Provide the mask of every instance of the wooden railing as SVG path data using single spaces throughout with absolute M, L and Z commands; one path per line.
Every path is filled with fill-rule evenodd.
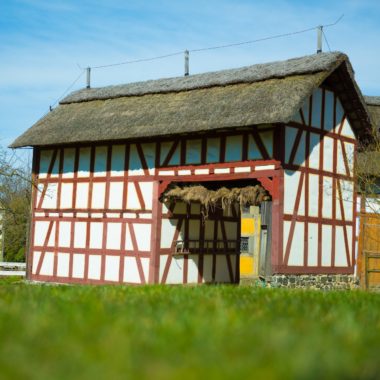
M 0 262 L 0 277 L 9 276 L 21 276 L 25 277 L 26 273 L 26 263 L 10 262 Z
M 240 253 L 240 240 L 201 240 L 177 240 L 176 242 L 174 254 L 177 255 L 200 254 L 222 254 L 235 255 Z

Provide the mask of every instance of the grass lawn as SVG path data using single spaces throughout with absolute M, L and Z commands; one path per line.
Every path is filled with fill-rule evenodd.
M 0 379 L 145 379 L 237 379 L 241 378 L 280 379 L 370 379 L 380 378 L 380 295 L 360 292 L 331 292 L 303 291 L 226 286 L 168 287 L 82 287 L 29 285 L 8 281 L 0 283 Z

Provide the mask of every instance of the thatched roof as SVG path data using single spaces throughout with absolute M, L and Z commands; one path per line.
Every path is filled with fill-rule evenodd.
M 358 153 L 357 168 L 357 172 L 359 176 L 359 179 L 364 178 L 367 176 L 371 176 L 380 177 L 380 152 L 376 151 L 368 151 L 366 152 L 362 152 Z
M 205 210 L 204 216 L 207 217 L 210 209 L 212 210 L 218 207 L 229 210 L 234 204 L 239 204 L 241 208 L 246 205 L 258 205 L 263 201 L 271 199 L 268 193 L 261 185 L 257 184 L 257 185 L 241 187 L 242 188 L 236 187 L 230 188 L 222 187 L 215 190 L 209 189 L 201 185 L 181 186 L 176 186 L 165 191 L 162 197 L 163 201 L 178 200 L 188 203 L 197 202 L 204 206 Z
M 380 128 L 380 96 L 366 96 L 364 97 L 368 107 L 368 109 L 372 118 L 373 123 L 375 128 L 378 129 Z
M 353 77 L 353 72 L 347 56 L 341 53 L 324 53 L 283 61 L 184 77 L 142 82 L 119 86 L 111 86 L 98 89 L 84 89 L 73 93 L 61 101 L 59 106 L 40 120 L 16 140 L 10 147 L 55 145 L 144 138 L 249 126 L 270 123 L 283 123 L 289 121 L 313 90 L 327 80 L 333 86 L 338 83 L 337 90 L 342 92 L 342 101 L 348 110 L 350 121 L 358 135 L 364 132 L 370 123 L 364 101 Z

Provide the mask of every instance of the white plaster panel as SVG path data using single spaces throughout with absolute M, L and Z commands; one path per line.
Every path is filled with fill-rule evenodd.
M 326 90 L 325 91 L 325 98 L 324 119 L 324 130 L 328 131 L 332 131 L 334 128 L 334 96 L 333 92 Z
M 215 281 L 219 283 L 228 283 L 232 282 L 230 277 L 227 263 L 227 259 L 226 255 L 217 255 L 216 258 L 216 266 L 215 277 Z
M 318 215 L 319 190 L 319 175 L 309 174 L 309 203 L 308 207 L 309 215 L 312 216 L 317 217 Z
M 341 188 L 342 192 L 343 204 L 345 216 L 345 220 L 347 221 L 351 221 L 353 220 L 354 200 L 354 183 L 355 182 L 351 181 L 340 180 Z
M 89 183 L 82 183 L 78 182 L 76 188 L 76 201 L 75 208 L 80 209 L 87 209 L 88 207 L 89 186 Z
M 90 279 L 99 280 L 101 276 L 101 256 L 99 255 L 89 255 L 88 268 L 88 278 Z
M 306 143 L 305 145 L 306 137 L 306 133 L 307 132 L 303 131 L 300 139 L 294 159 L 294 164 L 297 165 L 303 166 L 305 165 L 306 151 Z
M 324 149 L 323 165 L 323 169 L 328 172 L 332 172 L 333 170 L 334 144 L 334 140 L 331 138 L 327 136 L 326 135 L 323 139 Z
M 187 282 L 190 283 L 197 283 L 198 281 L 198 273 L 199 275 L 198 266 L 198 262 L 199 256 L 197 255 L 189 255 L 188 258 L 188 265 Z
M 164 162 L 171 148 L 172 148 L 173 142 L 169 141 L 171 142 L 162 142 L 160 148 L 160 164 L 162 165 Z M 179 165 L 180 161 L 180 144 L 178 144 L 168 164 L 171 165 Z
M 104 209 L 105 205 L 105 196 L 106 184 L 103 182 L 95 183 L 97 182 L 93 183 L 92 200 L 92 204 L 91 204 L 93 209 Z
M 160 238 L 161 243 L 160 247 L 165 249 L 166 248 L 171 248 L 172 243 L 176 229 L 177 223 L 177 219 L 162 219 L 161 224 L 161 240 Z
M 61 209 L 65 209 L 72 208 L 73 190 L 73 183 L 62 183 L 61 186 L 61 190 L 60 207 Z
M 212 163 L 219 162 L 220 156 L 220 138 L 210 138 L 208 139 L 207 140 L 207 145 L 206 162 L 208 163 Z
M 91 222 L 90 225 L 90 248 L 93 248 L 98 249 L 102 248 L 103 232 L 103 223 L 101 222 Z
M 170 265 L 166 281 L 167 284 L 179 284 L 183 283 L 183 274 L 184 258 L 182 257 L 173 257 L 172 261 Z
M 149 174 L 153 175 L 155 172 L 155 156 L 156 144 L 154 143 L 145 143 L 147 144 L 142 144 L 142 149 L 145 159 L 148 168 Z
M 78 173 L 78 177 L 89 177 L 90 173 L 91 150 L 91 148 L 80 148 L 79 154 Z
M 46 221 L 36 221 L 35 223 L 34 236 L 34 245 L 37 246 L 43 246 L 46 237 L 50 222 Z
M 107 226 L 106 249 L 115 249 L 120 250 L 121 248 L 121 244 L 122 224 L 120 223 L 108 223 Z
M 135 234 L 137 245 L 139 251 L 150 251 L 151 235 L 151 224 L 133 223 L 133 226 Z
M 41 252 L 39 251 L 34 251 L 33 254 L 33 258 L 32 273 L 35 274 L 36 274 L 37 269 L 41 254 Z
M 67 253 L 58 253 L 57 256 L 57 276 L 62 277 L 68 277 L 69 275 L 69 269 L 70 255 Z
M 248 138 L 248 159 L 253 160 L 262 160 L 263 158 L 257 145 L 252 135 L 249 135 Z
M 108 148 L 105 146 L 100 146 L 95 148 L 95 152 L 94 171 L 94 176 L 97 177 L 105 176 L 106 175 L 107 167 L 107 158 Z
M 131 144 L 130 146 L 129 165 L 129 170 L 128 172 L 129 176 L 142 175 L 144 175 L 144 170 L 135 144 Z
M 57 207 L 57 184 L 55 183 L 49 183 L 48 185 L 47 183 L 47 188 L 42 204 L 42 208 L 49 209 L 56 209 Z
M 144 276 L 146 282 L 148 282 L 149 276 L 149 269 L 150 259 L 148 258 L 141 258 L 141 264 Z
M 112 182 L 110 183 L 109 192 L 109 206 L 108 204 L 109 209 L 118 209 L 118 210 L 122 209 L 123 197 L 123 182 Z
M 260 131 L 259 134 L 263 143 L 269 156 L 269 157 L 273 157 L 273 130 L 268 130 L 264 131 Z
M 70 222 L 63 221 L 59 222 L 59 247 L 70 247 L 71 233 L 71 222 Z
M 161 284 L 163 277 L 163 276 L 165 269 L 167 261 L 169 257 L 169 255 L 160 255 L 159 273 L 159 281 Z
M 122 176 L 124 175 L 125 153 L 126 146 L 124 145 L 113 145 L 112 147 L 111 166 L 111 170 L 110 175 L 113 176 Z
M 349 257 L 352 264 L 353 258 L 355 255 L 356 249 L 357 251 L 357 246 L 358 242 L 357 241 L 354 248 L 355 252 L 352 252 L 353 233 L 353 228 L 350 226 L 346 226 L 348 243 L 349 253 Z
M 75 149 L 73 148 L 64 149 L 63 170 L 62 173 L 62 177 L 65 178 L 73 178 L 74 176 L 74 171 L 75 153 Z
M 85 259 L 85 255 L 83 254 L 74 254 L 73 257 L 73 270 L 72 277 L 75 278 L 84 278 L 84 273 Z
M 322 100 L 322 91 L 319 87 L 313 91 L 312 98 L 312 112 L 311 125 L 316 128 L 321 128 L 321 120 Z
M 131 182 L 128 182 L 127 193 L 127 209 L 132 210 L 137 210 L 141 209 L 141 206 L 138 197 L 136 189 L 135 184 Z
M 126 234 L 125 245 L 125 249 L 129 251 L 133 251 L 134 249 L 132 242 L 131 234 L 130 233 L 129 226 L 127 223 L 126 228 Z
M 300 172 L 285 170 L 284 173 L 284 214 L 294 214 L 295 202 L 297 193 L 301 174 Z
M 296 222 L 290 251 L 288 263 L 289 266 L 303 266 L 304 246 L 304 223 L 302 222 Z
M 124 269 L 123 280 L 124 282 L 133 283 L 141 283 L 141 281 L 137 265 L 136 258 L 132 257 L 125 257 L 124 260 Z
M 341 103 L 339 99 L 337 97 L 336 106 L 336 113 L 335 132 L 338 133 L 338 131 L 344 116 L 344 110 Z
M 242 159 L 242 137 L 243 136 L 240 135 L 236 136 L 228 136 L 226 139 L 226 143 L 225 160 L 226 162 L 237 161 L 241 161 Z
M 74 229 L 75 227 L 74 234 L 74 247 L 77 248 L 85 248 L 86 246 L 87 227 L 87 223 L 85 222 L 75 222 Z
M 212 282 L 212 270 L 213 256 L 211 255 L 204 255 L 203 258 L 203 277 L 202 281 L 206 283 L 208 283 Z
M 352 138 L 355 138 L 355 135 L 352 129 L 348 120 L 348 118 L 345 118 L 344 123 L 343 121 L 343 126 L 341 134 L 344 136 Z
M 52 252 L 45 252 L 44 260 L 43 260 L 40 272 L 39 274 L 42 275 L 50 276 L 53 275 L 54 261 L 54 253 Z
M 199 164 L 201 161 L 201 147 L 202 143 L 201 140 L 187 140 L 186 145 L 186 163 L 189 164 Z
M 302 105 L 302 110 L 304 118 L 306 125 L 308 125 L 309 115 L 309 98 L 305 100 L 303 106 Z
M 140 182 L 139 184 L 144 201 L 146 210 L 150 210 L 152 209 L 153 201 L 153 182 Z
M 322 225 L 322 255 L 321 262 L 322 266 L 330 267 L 331 265 L 332 240 L 332 226 L 330 225 Z
M 295 141 L 298 129 L 292 127 L 286 126 L 285 133 L 285 162 L 288 163 L 289 163 L 290 157 Z
M 337 171 L 339 174 L 348 175 L 348 174 L 346 171 L 344 160 L 343 152 L 342 150 L 342 146 L 340 141 L 338 141 L 337 146 Z
M 310 133 L 310 146 L 309 163 L 309 167 L 316 169 L 321 169 L 319 168 L 320 152 L 320 136 L 314 133 Z
M 322 197 L 323 203 L 322 214 L 323 218 L 332 218 L 332 211 L 333 199 L 332 195 L 333 189 L 333 179 L 330 177 L 323 177 L 323 192 Z
M 40 151 L 39 173 L 39 178 L 46 178 L 51 161 L 53 153 L 53 151 L 49 149 L 50 150 L 45 150 L 45 149 Z M 57 168 L 57 174 L 58 172 L 58 166 Z
M 343 142 L 344 145 L 347 158 L 350 175 L 351 176 L 353 176 L 354 160 L 355 147 L 354 144 L 346 142 Z
M 340 199 L 343 199 L 341 195 L 339 194 L 338 187 L 338 183 L 340 183 L 340 180 L 338 179 L 336 179 L 336 193 L 335 197 L 336 207 L 336 219 L 342 220 L 342 215 L 341 208 Z
M 346 255 L 346 250 L 345 246 L 344 235 L 343 226 L 336 226 L 335 248 L 335 265 L 340 267 L 344 267 L 348 266 Z
M 118 282 L 119 280 L 119 275 L 120 257 L 118 256 L 106 256 L 105 259 L 105 277 L 104 277 L 106 281 L 113 281 Z
M 318 264 L 318 224 L 316 223 L 308 223 L 308 256 L 307 265 L 310 266 L 317 266 Z

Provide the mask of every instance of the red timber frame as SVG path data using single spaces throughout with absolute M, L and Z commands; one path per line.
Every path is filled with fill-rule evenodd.
M 169 139 L 158 139 L 154 141 L 132 141 L 101 143 L 90 145 L 82 145 L 49 147 L 52 153 L 46 176 L 38 178 L 41 149 L 35 148 L 33 169 L 39 189 L 35 193 L 33 199 L 33 222 L 31 230 L 31 240 L 27 275 L 29 279 L 41 281 L 81 283 L 129 283 L 123 280 L 124 257 L 134 257 L 136 261 L 141 284 L 159 282 L 160 249 L 162 205 L 158 200 L 162 192 L 170 182 L 183 182 L 224 181 L 255 178 L 271 193 L 273 201 L 272 262 L 273 268 L 277 267 L 280 260 L 282 248 L 282 199 L 283 173 L 279 160 L 273 159 L 259 136 L 260 131 L 274 131 L 273 127 L 258 130 L 254 127 L 240 132 L 207 134 L 188 139 L 180 137 L 169 140 L 172 145 L 165 157 L 161 157 L 160 151 L 162 143 Z M 226 139 L 236 135 L 241 136 L 242 145 L 241 152 L 241 160 L 234 162 L 226 162 L 225 153 Z M 120 249 L 108 249 L 106 245 L 107 223 L 122 223 L 122 235 Z M 151 225 L 150 251 L 139 250 L 133 225 L 141 223 Z M 111 175 L 112 148 L 116 145 L 125 145 L 124 169 L 122 175 Z M 104 224 L 101 248 L 90 248 L 90 222 L 96 221 L 95 214 Z M 119 256 L 119 281 L 108 281 L 105 277 L 105 255 Z M 116 210 L 109 207 L 110 195 L 110 187 L 113 182 L 123 182 L 123 203 L 121 209 Z M 186 164 L 186 142 L 190 140 L 201 140 L 200 164 Z M 220 138 L 220 152 L 219 163 L 206 163 L 206 146 L 208 138 Z M 104 208 L 93 208 L 91 202 L 94 184 L 105 182 L 105 201 Z M 95 176 L 95 151 L 97 147 L 106 147 L 106 165 L 105 176 Z M 128 175 L 130 152 L 132 144 L 136 147 L 143 171 L 143 175 Z M 87 222 L 85 247 L 81 248 L 74 247 L 74 237 L 75 233 L 74 222 Z M 78 176 L 80 149 L 90 148 L 90 164 L 88 177 Z M 88 277 L 90 253 L 101 256 L 101 272 L 99 279 L 92 279 Z M 88 183 L 88 202 L 85 208 L 76 208 L 76 188 L 82 183 Z M 73 177 L 64 176 L 63 160 L 64 156 L 64 149 L 74 149 Z M 59 247 L 59 230 L 61 222 L 71 222 L 70 243 L 67 247 Z M 84 254 L 84 278 L 73 278 L 73 254 Z M 58 253 L 69 254 L 69 264 L 68 275 L 64 278 L 57 275 Z M 57 197 L 56 206 L 48 209 L 42 205 L 50 184 L 57 185 Z M 35 245 L 35 223 L 39 221 L 49 222 L 46 235 L 41 245 Z M 153 200 L 151 209 L 147 209 L 141 187 L 144 182 L 153 182 Z M 71 207 L 61 208 L 63 184 L 72 184 L 73 188 L 71 203 Z M 46 252 L 53 253 L 54 261 L 52 275 L 40 274 Z M 132 210 L 127 208 L 129 185 L 134 186 L 141 208 Z M 248 147 L 248 137 L 253 139 L 263 159 L 253 160 L 249 158 Z M 155 145 L 155 156 L 153 165 L 148 165 L 143 146 L 150 143 Z M 181 148 L 179 165 L 169 164 L 177 147 Z M 125 248 L 126 229 L 130 231 L 133 249 Z M 149 272 L 143 270 L 142 259 L 149 259 Z M 49 245 L 50 235 L 54 229 L 56 233 L 54 243 Z M 35 251 L 41 252 L 38 263 L 33 263 Z M 58 171 L 53 177 L 52 172 L 58 161 Z M 145 215 L 151 215 L 151 219 L 147 219 Z M 133 212 L 133 218 L 128 217 Z M 153 166 L 154 172 L 150 171 Z
M 290 121 L 282 130 L 287 126 L 297 129 L 297 134 L 287 163 L 284 154 L 281 159 L 283 169 L 299 172 L 300 178 L 297 189 L 294 189 L 296 196 L 294 209 L 292 213 L 284 213 L 284 222 L 290 222 L 289 238 L 284 243 L 284 249 L 283 260 L 277 268 L 277 273 L 290 274 L 354 274 L 355 261 L 357 201 L 357 185 L 352 173 L 354 173 L 357 153 L 357 139 L 342 135 L 343 126 L 347 118 L 345 112 L 340 120 L 337 116 L 337 110 L 338 96 L 329 89 L 321 87 L 322 105 L 320 109 L 321 127 L 317 128 L 312 125 L 313 101 L 313 95 L 309 98 L 308 107 L 308 118 L 301 108 L 299 122 Z M 289 266 L 289 257 L 294 235 L 296 222 L 303 222 L 304 232 L 303 266 Z M 318 224 L 317 259 L 317 265 L 307 266 L 310 249 L 308 237 L 309 233 L 309 223 Z M 331 256 L 331 265 L 322 265 L 323 246 L 322 227 L 324 226 L 331 226 L 332 235 Z M 310 174 L 318 175 L 319 185 L 314 191 L 318 192 L 318 216 L 310 216 L 309 203 L 310 185 Z M 341 181 L 349 181 L 353 183 L 352 206 L 352 220 L 346 219 L 342 193 L 343 191 Z M 337 247 L 335 243 L 337 227 L 343 227 L 344 246 L 338 248 L 344 251 L 348 265 L 344 266 L 335 265 Z M 323 216 L 324 207 L 329 207 L 324 202 L 324 185 L 323 181 L 325 177 L 332 179 L 332 218 L 327 218 Z M 327 90 L 333 93 L 333 125 L 337 126 L 332 130 L 327 130 L 324 125 L 325 119 L 325 99 Z M 319 136 L 319 169 L 311 168 L 309 159 L 311 152 L 311 133 Z M 302 135 L 305 139 L 305 158 L 304 165 L 295 164 L 295 157 L 299 148 Z M 324 137 L 333 138 L 333 154 L 331 158 L 324 153 Z M 345 173 L 338 173 L 338 146 L 343 154 Z M 349 158 L 345 148 L 345 143 L 354 144 L 354 157 Z M 304 187 L 304 215 L 299 215 L 302 188 Z M 325 171 L 324 166 L 324 160 L 332 160 L 332 171 Z M 353 228 L 351 238 L 347 235 L 347 227 Z M 279 141 L 283 141 L 282 147 L 287 143 L 283 135 Z M 350 160 L 353 166 L 351 174 L 349 169 Z M 337 219 L 338 207 L 342 218 Z

